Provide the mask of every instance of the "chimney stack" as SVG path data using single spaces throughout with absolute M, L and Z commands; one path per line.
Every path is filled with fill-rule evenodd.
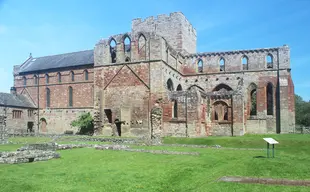
M 16 92 L 16 88 L 15 87 L 11 87 L 10 92 L 11 94 L 16 95 L 17 93 Z

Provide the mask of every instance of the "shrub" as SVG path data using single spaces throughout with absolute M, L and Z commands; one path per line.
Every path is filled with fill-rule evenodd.
M 86 135 L 84 134 L 92 135 L 94 132 L 93 118 L 89 112 L 88 113 L 84 113 L 78 117 L 79 118 L 71 122 L 71 126 L 76 127 L 80 128 L 79 129 L 77 133 L 78 134 Z

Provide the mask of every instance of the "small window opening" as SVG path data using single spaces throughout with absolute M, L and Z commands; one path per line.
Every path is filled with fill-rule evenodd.
M 267 68 L 273 68 L 273 59 L 272 55 L 268 54 L 266 58 L 267 62 Z
M 243 70 L 248 70 L 248 59 L 245 55 L 242 59 L 242 62 Z
M 198 65 L 198 72 L 201 72 L 199 73 L 203 72 L 203 61 L 200 59 L 199 58 Z
M 110 47 L 111 61 L 112 63 L 116 63 L 116 42 L 113 38 L 110 43 Z
M 220 64 L 220 71 L 225 71 L 225 62 L 224 58 L 221 58 L 219 62 Z

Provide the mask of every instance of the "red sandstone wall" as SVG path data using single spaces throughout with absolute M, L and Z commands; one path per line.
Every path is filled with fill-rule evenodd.
M 93 81 L 94 77 L 93 73 L 93 69 L 88 69 L 88 80 L 85 80 L 84 73 L 84 69 L 78 70 L 72 70 L 74 73 L 74 81 L 71 81 L 70 71 L 61 71 L 61 82 L 58 82 L 58 72 L 48 73 L 49 78 L 49 82 L 47 85 L 45 74 L 40 74 L 39 88 L 40 102 L 40 108 L 46 108 L 46 88 L 50 88 L 50 108 L 68 108 L 69 101 L 69 97 L 68 90 L 70 85 L 73 89 L 73 108 L 88 108 L 93 107 Z M 23 76 L 15 76 L 14 86 L 16 87 L 18 93 L 28 93 L 33 102 L 37 105 L 38 86 L 34 84 L 34 74 L 25 75 L 28 85 L 24 86 Z

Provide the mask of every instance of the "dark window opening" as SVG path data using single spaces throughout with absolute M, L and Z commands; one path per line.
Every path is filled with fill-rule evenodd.
M 34 130 L 33 131 L 34 122 L 27 122 L 27 132 L 33 132 Z
M 84 78 L 86 82 L 89 78 L 88 75 L 88 71 L 86 69 L 84 72 Z
M 273 102 L 274 104 L 273 99 L 273 85 L 270 83 L 269 82 L 266 89 L 267 105 L 267 115 L 273 115 Z
M 49 108 L 50 106 L 50 89 L 48 88 L 46 88 L 46 107 Z
M 199 73 L 203 72 L 203 61 L 200 59 L 199 58 L 198 65 L 198 72 L 201 72 Z
M 23 77 L 23 85 L 26 86 L 27 84 L 27 78 L 25 77 Z
M 47 84 L 49 84 L 49 75 L 47 74 L 45 75 L 46 83 Z
M 37 85 L 38 83 L 38 78 L 35 74 L 34 79 L 34 84 Z
M 58 76 L 58 81 L 60 84 L 62 80 L 61 77 L 61 73 L 59 71 Z
M 226 111 L 224 115 L 224 120 L 228 121 L 228 111 Z
M 180 83 L 177 87 L 177 91 L 182 91 L 182 87 Z
M 71 81 L 74 82 L 75 80 L 75 76 L 73 71 L 70 72 L 71 77 Z
M 34 113 L 34 110 L 28 110 L 28 117 L 33 117 Z
M 174 89 L 173 83 L 171 79 L 169 78 L 167 82 L 167 87 L 169 91 L 173 91 Z
M 72 87 L 69 87 L 69 107 L 73 107 L 73 91 Z
M 250 97 L 251 103 L 250 115 L 255 116 L 253 115 L 257 115 L 257 98 L 256 100 L 257 96 L 257 92 L 256 89 L 253 89 L 250 94 L 251 98 Z
M 177 118 L 178 116 L 178 103 L 175 99 L 173 105 L 173 118 Z
M 111 59 L 111 63 L 116 63 L 116 42 L 113 38 L 110 42 L 110 49 Z
M 112 123 L 112 113 L 111 109 L 104 109 L 104 111 L 108 120 L 109 123 Z
M 222 58 L 219 60 L 220 66 L 220 71 L 225 71 L 225 62 L 224 58 Z
M 216 111 L 214 114 L 214 120 L 218 120 L 218 115 Z
M 22 116 L 22 111 L 18 110 L 13 110 L 12 115 L 13 115 L 13 119 L 20 119 Z

